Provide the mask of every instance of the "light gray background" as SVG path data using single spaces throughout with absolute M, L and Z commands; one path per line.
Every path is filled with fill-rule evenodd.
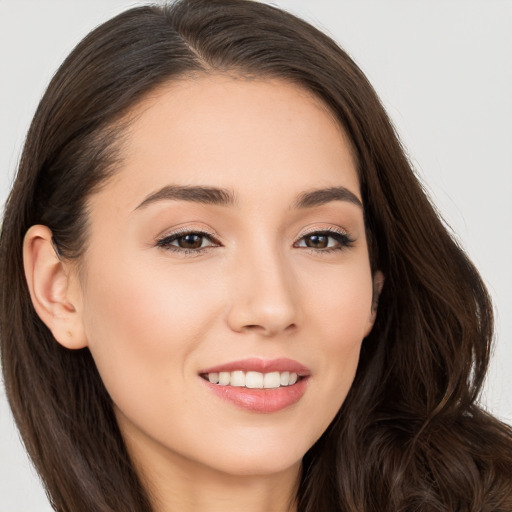
M 328 32 L 345 47 L 367 74 L 386 106 L 409 152 L 411 160 L 448 224 L 452 227 L 478 267 L 489 287 L 497 308 L 497 341 L 493 363 L 482 400 L 491 411 L 512 424 L 512 399 L 510 394 L 512 357 L 512 157 L 512 0 L 281 0 L 276 3 L 300 15 Z M 0 202 L 4 201 L 12 179 L 26 130 L 44 88 L 57 67 L 74 45 L 93 27 L 124 9 L 144 2 L 121 0 L 0 0 Z M 0 393 L 0 512 L 51 511 L 50 507 L 22 448 L 1 388 Z

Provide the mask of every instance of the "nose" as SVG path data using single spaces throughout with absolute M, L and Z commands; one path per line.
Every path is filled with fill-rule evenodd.
M 296 284 L 291 268 L 276 252 L 269 251 L 265 254 L 261 253 L 261 247 L 260 252 L 240 257 L 235 269 L 231 276 L 231 299 L 227 319 L 230 328 L 237 332 L 255 332 L 266 337 L 272 337 L 284 332 L 294 330 L 298 325 L 299 318 L 298 295 L 295 290 Z

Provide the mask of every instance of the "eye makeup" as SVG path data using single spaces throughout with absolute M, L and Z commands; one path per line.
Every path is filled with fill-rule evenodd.
M 189 228 L 182 228 L 172 233 L 168 234 L 157 240 L 156 246 L 172 252 L 180 254 L 184 256 L 197 256 L 215 247 L 219 247 L 221 244 L 215 237 L 214 233 L 199 229 Z
M 179 254 L 183 256 L 197 256 L 222 245 L 216 237 L 215 233 L 199 229 L 189 228 L 184 228 L 159 238 L 156 242 L 156 246 Z M 298 239 L 293 245 L 294 248 L 307 250 L 313 253 L 329 254 L 334 252 L 339 251 L 352 247 L 355 241 L 346 231 L 339 228 L 330 227 L 325 229 L 313 229 L 305 233 L 302 233 Z
M 330 227 L 322 230 L 315 229 L 301 235 L 299 241 L 294 244 L 294 247 L 308 249 L 316 253 L 329 254 L 336 251 L 340 251 L 352 247 L 355 241 L 347 232 L 338 228 Z M 301 241 L 306 244 L 302 246 Z

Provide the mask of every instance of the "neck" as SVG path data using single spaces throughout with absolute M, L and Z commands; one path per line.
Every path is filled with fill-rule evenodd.
M 297 508 L 295 498 L 301 470 L 300 463 L 279 473 L 268 475 L 234 475 L 226 474 L 188 460 L 180 460 L 178 464 L 153 465 L 140 470 L 149 493 L 155 512 L 168 512 L 178 510 L 182 512 L 196 512 L 202 510 L 210 512 L 233 512 L 242 510 L 246 512 L 296 512 Z
M 281 512 L 297 512 L 296 498 L 301 472 L 301 460 L 281 471 L 256 475 L 252 474 L 230 474 L 192 460 L 170 451 L 162 450 L 153 443 L 144 443 L 143 449 L 136 449 L 131 436 L 125 436 L 127 447 L 144 486 L 147 489 L 154 512 L 167 512 L 179 510 L 181 512 L 195 512 L 204 510 L 210 512 Z

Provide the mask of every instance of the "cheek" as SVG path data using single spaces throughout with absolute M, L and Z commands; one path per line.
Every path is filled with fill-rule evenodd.
M 336 269 L 328 268 L 324 272 L 306 273 L 309 277 L 301 294 L 306 297 L 305 310 L 316 319 L 316 325 L 324 334 L 323 342 L 325 342 L 330 350 L 343 352 L 359 341 L 366 335 L 371 324 L 372 312 L 373 283 L 369 266 L 364 259 L 354 261 L 352 265 L 342 266 Z
M 186 368 L 188 357 L 200 343 L 217 317 L 217 305 L 219 300 L 214 291 L 204 287 L 205 276 L 199 273 L 184 273 L 178 269 L 171 272 L 164 261 L 149 265 L 142 261 L 137 262 L 119 259 L 111 266 L 94 266 L 97 270 L 87 281 L 84 321 L 89 347 L 104 382 L 115 402 L 136 403 L 156 385 L 175 388 L 182 383 L 181 377 Z
M 351 386 L 357 369 L 362 341 L 371 326 L 373 286 L 370 270 L 364 261 L 360 264 L 342 268 L 337 272 L 329 272 L 324 275 L 317 273 L 314 283 L 310 282 L 308 306 L 311 321 L 309 329 L 308 337 L 315 340 L 319 356 L 318 374 L 322 377 L 317 381 L 321 387 L 320 394 L 331 398 L 325 402 L 325 429 L 341 406 Z

